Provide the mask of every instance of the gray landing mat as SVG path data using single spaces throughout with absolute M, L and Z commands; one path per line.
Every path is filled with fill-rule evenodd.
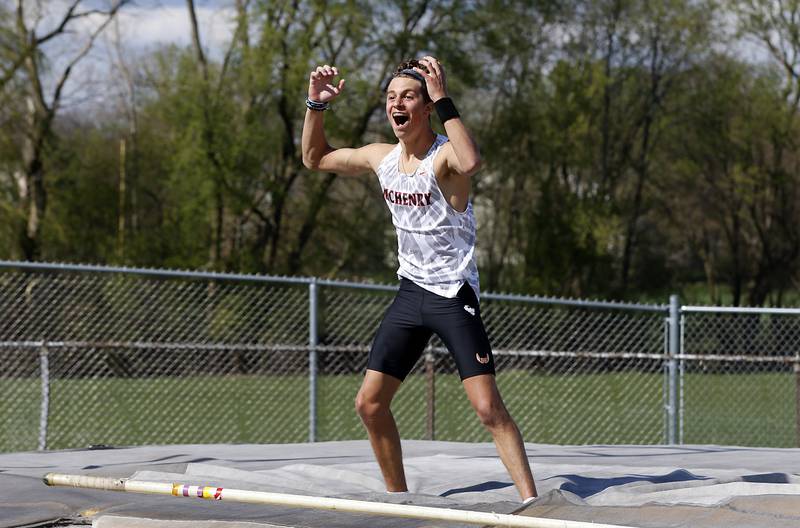
M 77 450 L 0 454 L 0 528 L 38 525 L 62 519 L 103 528 L 146 528 L 163 527 L 226 528 L 291 527 L 297 528 L 380 527 L 395 528 L 454 527 L 458 524 L 280 507 L 80 489 L 48 488 L 40 478 L 48 472 L 96 475 L 295 494 L 346 498 L 506 513 L 519 509 L 519 498 L 492 444 L 416 441 L 402 442 L 410 494 L 387 496 L 367 441 L 347 441 L 309 444 L 261 445 L 196 445 L 131 447 L 100 450 Z M 800 527 L 800 450 L 711 446 L 562 446 L 526 444 L 533 466 L 540 497 L 519 514 L 523 515 L 646 527 Z

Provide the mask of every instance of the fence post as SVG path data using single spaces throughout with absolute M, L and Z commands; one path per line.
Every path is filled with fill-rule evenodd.
M 795 381 L 796 414 L 796 446 L 800 448 L 800 353 L 797 353 L 795 359 L 794 365 Z
M 670 298 L 668 330 L 668 400 L 667 405 L 668 423 L 667 443 L 673 445 L 677 443 L 678 415 L 678 356 L 680 352 L 680 308 L 679 297 L 671 294 Z
M 308 442 L 315 442 L 317 435 L 317 370 L 317 352 L 316 348 L 318 344 L 318 300 L 317 283 L 316 278 L 312 278 L 309 284 L 309 433 Z
M 428 440 L 435 440 L 435 360 L 433 352 L 429 350 L 425 355 L 425 363 L 427 387 L 427 436 Z
M 38 443 L 38 450 L 42 451 L 47 449 L 47 436 L 49 416 L 49 401 L 50 385 L 49 362 L 48 349 L 44 344 L 39 351 L 40 368 L 41 388 L 40 427 Z

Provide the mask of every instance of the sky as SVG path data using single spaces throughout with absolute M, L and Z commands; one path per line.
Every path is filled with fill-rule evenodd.
M 191 29 L 186 0 L 131 0 L 119 13 L 117 22 L 107 28 L 89 55 L 79 63 L 70 79 L 65 95 L 67 104 L 81 106 L 102 103 L 104 95 L 114 91 L 114 79 L 120 75 L 112 69 L 118 53 L 114 41 L 119 40 L 124 60 L 131 62 L 164 45 L 190 46 L 191 42 Z M 212 60 L 221 60 L 234 29 L 235 19 L 234 0 L 194 0 L 202 41 L 206 52 Z M 45 50 L 52 63 L 53 76 L 60 71 L 80 50 L 85 39 L 81 40 L 80 35 L 87 36 L 103 17 L 93 16 L 78 20 L 73 27 L 73 34 L 51 40 Z M 55 26 L 74 0 L 26 0 L 29 27 L 35 24 L 38 34 L 44 34 Z M 768 58 L 762 46 L 742 41 L 739 55 L 758 61 Z M 82 0 L 81 9 L 107 7 L 113 0 Z M 0 0 L 1 5 L 13 11 L 16 0 Z M 43 8 L 37 21 L 35 7 L 38 3 Z M 723 24 L 730 24 L 733 20 L 724 20 Z
M 138 48 L 167 43 L 189 44 L 191 33 L 186 0 L 131 0 L 120 11 L 119 18 L 120 28 L 128 43 Z M 233 28 L 235 11 L 234 0 L 194 0 L 203 39 L 211 48 L 218 47 L 229 38 Z M 61 20 L 67 8 L 74 0 L 27 0 L 25 3 L 28 26 L 36 25 L 39 34 L 45 33 Z M 114 0 L 82 0 L 78 11 L 105 8 Z M 93 28 L 101 17 L 94 16 L 79 20 L 74 27 L 82 29 Z M 0 4 L 13 11 L 15 8 L 16 0 L 0 0 Z M 42 7 L 37 11 L 37 3 Z
M 62 106 L 80 113 L 114 101 L 120 91 L 119 74 L 114 68 L 119 59 L 118 49 L 122 51 L 123 60 L 130 63 L 164 45 L 190 46 L 192 33 L 186 0 L 132 0 L 119 11 L 116 22 L 108 26 L 95 43 L 90 53 L 76 65 L 65 88 Z M 194 0 L 203 47 L 210 58 L 221 60 L 235 26 L 234 0 Z M 51 93 L 57 77 L 70 61 L 79 54 L 91 33 L 106 18 L 97 14 L 72 21 L 70 33 L 52 39 L 43 48 L 50 62 L 45 77 L 50 89 L 45 93 Z M 47 34 L 60 22 L 73 0 L 26 0 L 26 21 L 29 28 L 36 28 L 37 36 Z M 114 0 L 82 0 L 77 12 L 106 8 Z M 12 0 L 0 0 L 0 4 L 13 12 L 16 2 Z
M 186 0 L 135 0 L 132 5 L 127 5 L 120 14 L 120 25 L 127 44 L 139 49 L 144 49 L 162 44 L 173 43 L 180 45 L 190 45 L 191 29 Z M 231 0 L 206 1 L 196 0 L 195 5 L 202 40 L 205 46 L 212 54 L 219 53 L 229 40 L 234 28 L 235 11 Z

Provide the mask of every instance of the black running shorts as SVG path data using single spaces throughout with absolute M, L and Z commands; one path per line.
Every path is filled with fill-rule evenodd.
M 397 295 L 387 311 L 375 337 L 369 357 L 367 368 L 390 375 L 402 381 L 409 373 L 421 355 L 434 332 L 440 337 L 454 358 L 462 380 L 479 374 L 495 374 L 494 361 L 489 340 L 480 315 L 480 307 L 474 290 L 465 282 L 455 298 L 446 298 L 426 290 L 404 277 Z

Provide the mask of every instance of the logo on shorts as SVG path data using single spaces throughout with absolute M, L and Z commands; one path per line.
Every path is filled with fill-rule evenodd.
M 490 358 L 488 354 L 484 357 L 480 356 L 477 352 L 476 354 L 476 358 L 479 363 L 484 364 L 488 364 L 490 360 Z
M 468 305 L 464 305 L 464 310 L 470 314 L 470 315 L 475 316 L 476 312 L 475 308 L 472 307 Z

